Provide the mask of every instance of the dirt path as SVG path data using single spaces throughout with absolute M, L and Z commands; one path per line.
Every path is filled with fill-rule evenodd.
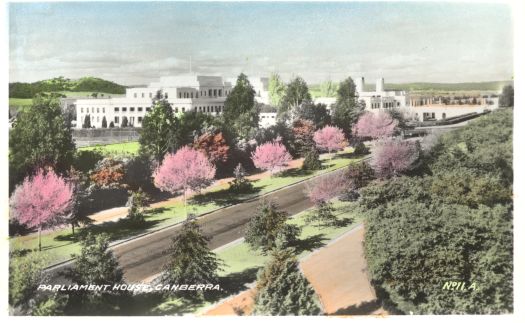
M 97 212 L 89 217 L 97 224 L 110 221 L 116 221 L 127 216 L 128 207 L 119 207 Z M 153 203 L 148 207 L 152 208 L 156 208 L 173 206 L 177 201 L 182 201 L 183 197 L 179 196 L 172 198 L 166 200 L 155 203 Z M 229 184 L 233 180 L 233 176 L 215 181 L 211 186 L 203 190 L 202 192 L 206 192 L 211 190 L 222 185 Z M 264 172 L 256 174 L 247 177 L 248 179 L 253 181 L 269 177 L 271 176 L 270 172 Z M 302 157 L 301 159 L 292 160 L 289 164 L 285 169 L 301 168 L 303 161 Z M 195 194 L 188 194 L 188 198 Z
M 225 300 L 217 306 L 212 308 L 204 313 L 204 315 L 209 316 L 220 316 L 227 315 L 231 316 L 236 315 L 251 315 L 253 308 L 253 300 L 255 295 L 255 291 L 253 288 L 242 292 L 237 295 L 232 297 Z
M 364 227 L 360 225 L 334 240 L 326 246 L 311 253 L 300 261 L 300 268 L 319 296 L 325 314 L 340 315 L 384 315 L 389 314 L 377 304 L 374 291 L 370 284 L 368 279 L 362 244 L 364 236 Z M 238 315 L 239 309 L 243 311 L 243 315 L 248 315 L 252 312 L 254 290 L 250 289 L 220 303 L 203 313 L 203 315 Z
M 300 268 L 319 296 L 326 314 L 371 314 L 379 309 L 373 307 L 377 297 L 370 283 L 367 273 L 367 265 L 362 244 L 364 240 L 364 228 L 361 224 L 323 248 L 311 254 L 301 261 Z M 366 309 L 370 309 L 370 313 L 366 313 Z

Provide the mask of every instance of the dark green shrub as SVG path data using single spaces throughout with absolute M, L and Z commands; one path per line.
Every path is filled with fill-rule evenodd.
M 363 142 L 359 142 L 355 145 L 354 150 L 354 154 L 357 155 L 365 155 L 369 153 L 370 151 L 368 147 L 367 148 Z
M 313 147 L 305 154 L 305 158 L 303 162 L 302 169 L 305 170 L 318 170 L 322 168 L 322 164 L 320 160 L 319 159 L 319 155 L 318 150 Z
M 244 168 L 240 162 L 235 169 L 234 172 L 234 179 L 230 184 L 230 191 L 234 192 L 235 193 L 247 193 L 253 191 L 253 184 L 245 177 L 246 173 L 245 169 Z

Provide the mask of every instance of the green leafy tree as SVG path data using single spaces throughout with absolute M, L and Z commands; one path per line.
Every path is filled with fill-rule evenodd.
M 177 143 L 182 146 L 191 144 L 200 136 L 208 132 L 220 131 L 223 127 L 219 120 L 211 115 L 206 113 L 193 111 L 190 111 L 182 114 L 178 117 L 178 127 L 175 131 Z
M 350 138 L 352 131 L 352 125 L 356 123 L 360 114 L 363 110 L 363 106 L 358 103 L 358 97 L 355 84 L 352 78 L 349 77 L 340 83 L 337 91 L 336 102 L 332 114 L 332 120 L 333 124 L 342 129 L 346 137 Z
M 307 223 L 312 223 L 317 222 L 318 226 L 333 226 L 337 224 L 339 218 L 335 214 L 335 209 L 332 202 L 328 201 L 322 201 L 315 204 L 315 209 L 311 210 L 307 215 L 306 220 Z
M 121 128 L 125 128 L 129 126 L 129 124 L 127 116 L 123 116 L 121 124 Z
M 36 97 L 31 107 L 19 113 L 17 119 L 9 133 L 9 157 L 10 179 L 11 189 L 25 177 L 38 168 L 48 166 L 52 166 L 57 172 L 62 173 L 68 170 L 72 164 L 75 150 L 75 145 L 72 138 L 72 134 L 70 126 L 64 120 L 59 101 L 54 98 L 48 98 Z
M 119 267 L 117 259 L 109 248 L 109 236 L 105 234 L 94 235 L 89 233 L 80 241 L 81 247 L 80 253 L 76 257 L 73 268 L 67 270 L 66 275 L 74 284 L 83 285 L 89 284 L 102 285 L 108 285 L 112 286 L 125 283 L 122 270 Z M 107 290 L 95 290 L 88 293 L 84 291 L 70 291 L 68 304 L 66 308 L 66 314 L 106 314 L 115 313 L 130 304 L 129 294 L 127 291 L 115 290 L 111 288 Z
M 64 314 L 64 309 L 67 304 L 68 299 L 67 295 L 63 295 L 55 294 L 55 295 L 44 300 L 37 304 L 32 311 L 31 316 L 60 316 Z
M 280 105 L 283 97 L 284 97 L 286 89 L 286 84 L 281 80 L 280 76 L 276 73 L 272 73 L 269 80 L 268 88 L 270 100 L 270 104 L 275 107 L 281 106 Z
M 139 140 L 141 152 L 153 157 L 160 164 L 166 153 L 175 151 L 179 146 L 177 140 L 175 131 L 179 128 L 179 123 L 178 119 L 174 117 L 172 108 L 168 102 L 164 100 L 155 100 L 152 110 L 143 118 L 141 134 Z
M 251 129 L 257 129 L 259 120 L 258 106 L 256 105 L 254 100 L 255 92 L 246 75 L 241 73 L 238 77 L 236 84 L 228 95 L 228 96 L 224 104 L 224 112 L 222 116 L 225 124 L 232 126 L 237 138 L 243 139 L 247 139 L 247 136 Z
M 111 121 L 109 125 L 109 128 L 114 128 L 115 126 L 113 121 Z
M 294 139 L 293 144 L 293 151 L 297 153 L 302 156 L 305 156 L 307 152 L 311 150 L 311 148 L 315 146 L 315 143 L 313 139 L 314 133 L 316 129 L 312 121 L 303 119 L 296 119 L 292 124 L 292 131 Z
M 254 315 L 319 315 L 321 311 L 317 297 L 313 289 L 308 282 L 299 271 L 297 259 L 291 249 L 283 249 L 274 251 L 271 258 L 264 268 L 259 271 L 257 280 L 254 311 Z
M 278 114 L 285 118 L 291 117 L 289 115 L 290 111 L 305 102 L 308 102 L 312 100 L 308 87 L 307 83 L 300 77 L 296 77 L 287 85 L 285 94 L 282 99 L 281 103 Z
M 353 152 L 356 155 L 365 155 L 370 153 L 370 151 L 362 141 L 360 141 L 355 144 Z
M 102 128 L 106 128 L 108 127 L 107 122 L 107 120 L 105 116 L 104 116 L 102 120 L 101 126 Z
M 129 207 L 128 211 L 127 218 L 132 225 L 136 227 L 142 227 L 145 223 L 144 212 L 144 208 L 146 201 L 146 197 L 143 191 L 139 187 L 139 191 L 133 192 L 128 203 Z
M 313 122 L 316 129 L 322 128 L 331 123 L 331 117 L 327 109 L 326 105 L 322 104 L 315 104 L 311 102 L 304 102 L 298 106 L 294 109 L 292 114 L 295 119 L 300 119 L 309 120 Z
M 14 308 L 19 308 L 19 311 L 27 313 L 30 308 L 30 301 L 36 299 L 37 295 L 37 286 L 43 283 L 46 277 L 43 271 L 46 264 L 46 258 L 37 252 L 31 252 L 23 257 L 22 256 L 13 254 L 10 255 L 9 267 L 9 305 Z
M 309 151 L 306 154 L 303 162 L 302 169 L 307 170 L 318 170 L 322 168 L 322 163 L 319 158 L 319 154 L 316 148 L 315 147 L 311 147 Z
M 499 105 L 501 107 L 513 107 L 514 105 L 514 89 L 512 85 L 506 85 L 503 89 L 501 95 L 500 94 Z
M 513 309 L 513 251 L 512 148 L 512 111 L 503 109 L 477 119 L 466 126 L 441 136 L 438 141 L 427 153 L 431 157 L 425 161 L 426 169 L 422 174 L 414 173 L 411 177 L 403 176 L 394 179 L 372 182 L 360 190 L 359 204 L 367 225 L 365 240 L 365 252 L 372 281 L 379 293 L 403 312 L 418 314 L 492 314 L 511 313 Z M 466 283 L 464 289 L 448 290 L 446 282 Z
M 294 244 L 299 236 L 300 230 L 297 226 L 286 223 L 288 216 L 287 212 L 277 210 L 277 206 L 274 202 L 263 201 L 256 211 L 256 215 L 252 218 L 248 224 L 248 227 L 245 233 L 245 241 L 250 245 L 252 249 L 261 249 L 264 254 L 276 247 L 280 243 L 284 246 L 290 246 Z
M 234 170 L 234 177 L 233 181 L 230 183 L 230 187 L 229 190 L 236 193 L 247 193 L 253 191 L 253 185 L 250 181 L 250 180 L 246 178 L 246 172 L 244 168 L 241 163 L 239 163 Z
M 165 284 L 216 284 L 218 281 L 218 273 L 221 269 L 222 263 L 218 258 L 216 254 L 210 250 L 207 244 L 208 240 L 203 234 L 197 222 L 193 219 L 188 219 L 183 225 L 181 232 L 173 238 L 170 246 L 167 252 L 169 259 L 164 268 L 164 272 L 161 279 Z M 183 294 L 193 298 L 196 294 Z M 198 296 L 202 296 L 202 293 L 197 293 Z
M 507 207 L 499 205 L 494 208 L 482 207 L 478 209 L 470 209 L 466 206 L 449 204 L 419 203 L 409 199 L 400 199 L 387 206 L 371 210 L 366 213 L 367 223 L 365 245 L 369 269 L 374 283 L 378 285 L 390 295 L 390 299 L 403 311 L 418 314 L 484 314 L 507 313 L 512 311 L 512 233 L 511 216 Z M 465 282 L 467 290 L 475 282 L 479 288 L 456 292 L 443 289 L 446 281 L 456 281 Z M 403 237 L 402 241 L 396 241 L 395 237 Z

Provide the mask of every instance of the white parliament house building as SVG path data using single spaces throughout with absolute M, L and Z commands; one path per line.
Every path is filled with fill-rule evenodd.
M 384 85 L 384 78 L 381 78 L 376 81 L 376 87 L 375 91 L 364 91 L 365 82 L 364 77 L 361 77 L 356 80 L 356 91 L 360 101 L 363 101 L 367 110 L 384 109 L 391 109 L 395 108 L 404 109 L 408 104 L 408 97 L 406 91 L 385 90 Z
M 232 89 L 232 83 L 223 81 L 221 76 L 180 75 L 182 76 L 173 76 L 161 77 L 159 82 L 155 82 L 146 87 L 140 87 L 128 88 L 124 97 L 92 99 L 79 99 L 75 101 L 77 114 L 76 127 L 81 129 L 87 114 L 90 118 L 91 126 L 98 128 L 102 128 L 102 121 L 105 115 L 108 127 L 112 121 L 115 127 L 120 127 L 125 116 L 130 126 L 141 127 L 145 114 L 151 110 L 152 100 L 159 91 L 163 98 L 167 100 L 171 105 L 175 114 L 194 111 L 215 115 L 219 115 L 223 112 L 225 99 Z

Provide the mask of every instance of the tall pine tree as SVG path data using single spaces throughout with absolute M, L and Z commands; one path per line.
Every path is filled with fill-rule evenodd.
M 117 260 L 113 253 L 109 248 L 109 238 L 107 234 L 94 235 L 89 232 L 86 237 L 81 241 L 81 249 L 80 254 L 76 256 L 76 260 L 73 268 L 69 269 L 66 273 L 66 277 L 70 279 L 74 284 L 83 285 L 109 285 L 112 287 L 106 290 L 80 291 L 69 291 L 69 300 L 66 309 L 66 314 L 84 315 L 105 314 L 115 314 L 124 307 L 130 303 L 129 293 L 127 291 L 113 290 L 113 286 L 125 283 L 122 270 L 120 268 Z
M 319 315 L 321 311 L 315 292 L 308 282 L 299 271 L 297 259 L 291 249 L 281 249 L 273 252 L 272 257 L 266 265 L 259 273 L 256 288 L 254 315 Z
M 166 284 L 216 284 L 218 281 L 218 272 L 221 268 L 222 262 L 218 259 L 216 254 L 210 250 L 207 244 L 208 240 L 203 234 L 199 226 L 195 220 L 190 218 L 184 224 L 180 233 L 172 239 L 171 245 L 167 251 L 169 259 L 164 268 L 164 272 L 161 279 Z M 185 293 L 190 297 L 194 297 L 196 293 Z

